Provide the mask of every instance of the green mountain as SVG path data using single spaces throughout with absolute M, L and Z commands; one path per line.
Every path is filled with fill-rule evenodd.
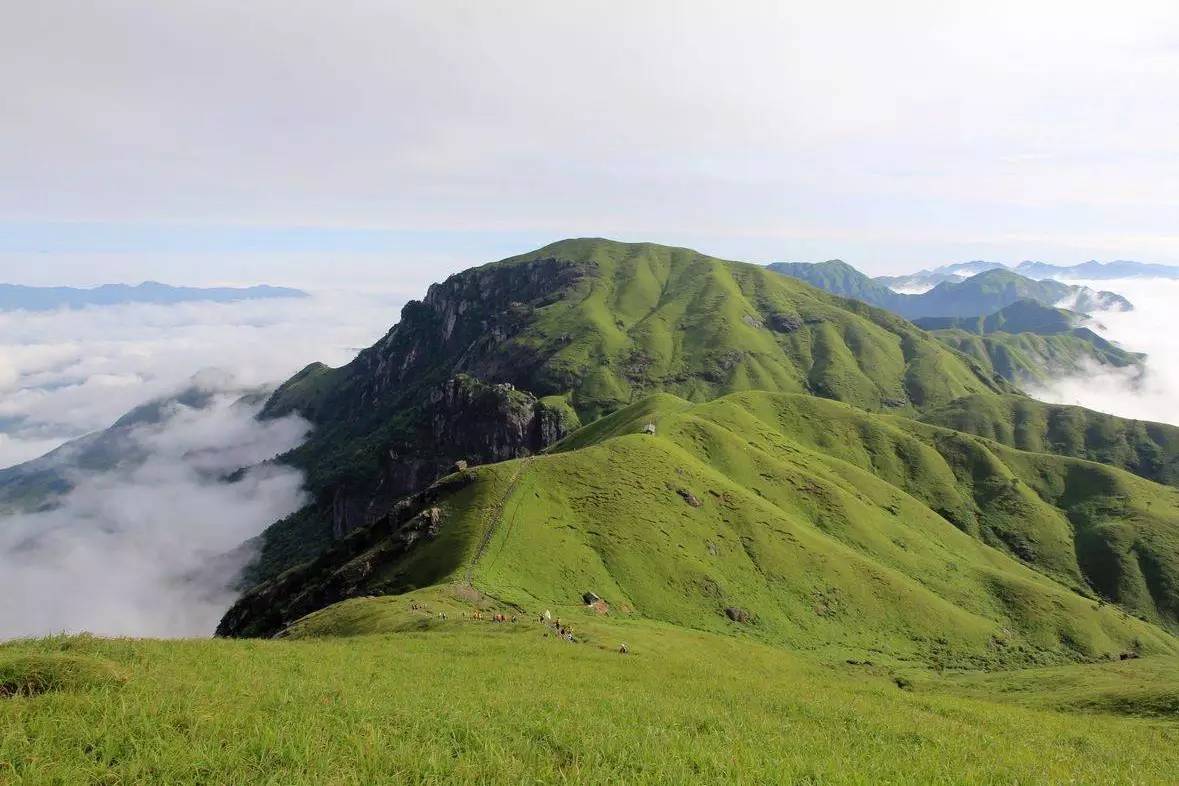
M 917 319 L 914 324 L 928 330 L 942 342 L 974 359 L 985 369 L 1017 385 L 1043 385 L 1062 373 L 1081 373 L 1097 364 L 1123 368 L 1141 364 L 1145 356 L 1129 352 L 1109 342 L 1088 328 L 1076 326 L 1082 316 L 1066 310 L 1045 306 L 1033 300 L 1021 300 L 986 317 L 958 318 L 950 317 Z
M 1023 299 L 1015 302 L 995 312 L 984 316 L 964 317 L 943 317 L 921 318 L 913 321 L 918 326 L 930 331 L 945 330 L 958 330 L 978 335 L 986 335 L 1001 332 L 1011 334 L 1028 332 L 1046 336 L 1072 332 L 1076 326 L 1086 316 L 1064 309 L 1047 306 L 1033 299 Z
M 991 314 L 1018 301 L 1030 299 L 1049 306 L 1065 303 L 1071 309 L 1083 312 L 1106 310 L 1129 310 L 1133 306 L 1120 295 L 1051 280 L 1037 281 L 1003 268 L 985 270 L 961 281 L 945 280 L 923 294 L 902 294 L 893 291 L 880 281 L 872 279 L 842 262 L 834 261 L 815 264 L 775 263 L 768 266 L 770 270 L 805 281 L 834 294 L 859 300 L 887 309 L 909 319 L 940 317 L 975 317 Z
M 1071 310 L 1083 312 L 1106 310 L 1128 310 L 1132 307 L 1125 298 L 1110 292 L 1096 292 L 1085 287 L 1064 284 L 1053 280 L 1036 281 L 1007 270 L 995 269 L 980 273 L 960 282 L 944 282 L 924 294 L 906 296 L 915 300 L 909 302 L 905 315 L 929 317 L 950 316 L 965 317 L 989 314 L 1021 300 L 1030 299 L 1051 306 L 1066 302 Z
M 809 394 L 844 401 L 866 409 L 914 412 L 973 394 L 1011 392 L 1011 388 L 907 322 L 881 310 L 837 298 L 756 265 L 711 258 L 687 249 L 593 239 L 562 241 L 524 255 L 465 271 L 432 286 L 424 299 L 406 304 L 400 322 L 382 339 L 342 369 L 309 366 L 278 389 L 264 411 L 270 417 L 297 410 L 317 426 L 310 440 L 286 459 L 305 470 L 317 502 L 267 534 L 259 567 L 248 579 L 258 580 L 314 555 L 334 538 L 379 519 L 399 499 L 424 487 L 458 461 L 482 463 L 533 454 L 580 426 L 658 390 L 698 402 L 731 392 L 756 389 Z M 459 422 L 477 398 L 483 425 Z
M 841 260 L 830 260 L 819 263 L 773 263 L 767 266 L 772 271 L 801 280 L 830 293 L 861 301 L 902 314 L 910 300 L 909 296 L 895 292 L 884 282 L 869 277 Z

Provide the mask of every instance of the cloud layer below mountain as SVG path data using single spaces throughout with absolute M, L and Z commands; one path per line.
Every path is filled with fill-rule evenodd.
M 1174 311 L 1179 301 L 1179 281 L 1152 279 L 1133 279 L 1095 282 L 1075 282 L 1116 292 L 1128 298 L 1136 306 L 1132 312 L 1103 312 L 1094 326 L 1103 336 L 1122 345 L 1126 349 L 1147 354 L 1144 373 L 1133 369 L 1093 368 L 1082 374 L 1062 378 L 1045 387 L 1028 391 L 1034 396 L 1051 402 L 1073 404 L 1122 416 L 1179 425 L 1179 332 L 1172 323 L 1175 319 Z
M 340 365 L 384 333 L 398 318 L 401 296 L 338 292 L 291 300 L 98 307 L 42 313 L 0 312 L 0 466 L 37 457 L 65 441 L 106 427 L 139 405 L 195 386 L 214 395 L 196 408 L 172 402 L 161 419 L 127 428 L 108 469 L 81 473 L 75 466 L 66 473 L 73 490 L 52 500 L 50 509 L 0 516 L 0 638 L 84 630 L 107 635 L 208 636 L 235 595 L 234 582 L 254 551 L 246 544 L 268 525 L 305 504 L 300 472 L 260 463 L 301 443 L 309 426 L 297 418 L 258 422 L 259 397 L 240 398 L 245 391 L 281 381 L 312 360 Z M 226 476 L 243 467 L 254 467 L 230 483 Z
M 243 386 L 280 381 L 312 360 L 342 364 L 396 323 L 403 296 L 328 292 L 297 300 L 250 301 L 227 304 L 199 302 L 170 305 L 126 305 L 40 313 L 0 312 L 0 468 L 31 459 L 71 438 L 105 427 L 136 405 L 174 390 L 201 368 L 214 367 L 232 372 Z
M 225 476 L 244 466 L 256 465 L 300 443 L 309 426 L 297 416 L 261 422 L 254 418 L 261 403 L 240 401 L 236 391 L 219 390 L 204 408 L 172 404 L 158 423 L 146 423 L 128 429 L 131 460 L 120 461 L 105 471 L 76 473 L 69 477 L 75 486 L 50 509 L 0 518 L 0 638 L 84 631 L 107 635 L 174 636 L 209 635 L 235 595 L 234 582 L 254 552 L 246 543 L 272 522 L 303 505 L 302 474 L 290 468 L 261 464 L 230 483 Z

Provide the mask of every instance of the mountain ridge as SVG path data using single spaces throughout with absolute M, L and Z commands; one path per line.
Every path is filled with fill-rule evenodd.
M 308 294 L 301 290 L 262 284 L 248 287 L 199 287 L 173 286 L 146 280 L 138 285 L 118 284 L 105 284 L 90 288 L 60 287 L 39 287 L 0 283 L 0 311 L 24 310 L 35 311 L 142 303 L 167 304 L 196 301 L 229 302 L 257 299 L 306 298 Z
M 1120 295 L 1051 280 L 1037 281 L 1002 267 L 987 269 L 965 278 L 950 276 L 926 291 L 916 294 L 898 292 L 839 260 L 820 263 L 771 263 L 767 268 L 780 274 L 794 277 L 837 295 L 860 300 L 891 311 L 907 319 L 985 316 L 1023 299 L 1032 299 L 1048 306 L 1055 306 L 1067 301 L 1070 309 L 1083 312 L 1106 310 L 1129 311 L 1133 305 Z

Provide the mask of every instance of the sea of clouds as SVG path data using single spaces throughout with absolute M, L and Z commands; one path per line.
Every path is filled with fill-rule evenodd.
M 149 399 L 175 391 L 198 370 L 211 367 L 231 371 L 241 385 L 277 382 L 316 359 L 334 366 L 345 362 L 396 323 L 404 296 L 327 291 L 308 298 L 242 301 L 235 303 L 194 302 L 171 305 L 136 304 L 46 312 L 0 312 L 0 467 L 9 466 L 38 456 L 70 439 L 108 426 L 128 410 Z
M 1074 404 L 1120 416 L 1179 425 L 1179 332 L 1173 324 L 1179 303 L 1179 281 L 1158 279 L 1125 279 L 1097 281 L 1068 281 L 1115 292 L 1128 298 L 1136 308 L 1128 312 L 1100 312 L 1089 325 L 1103 336 L 1128 350 L 1148 354 L 1143 370 L 1093 366 L 1082 373 L 1058 378 L 1048 385 L 1027 391 L 1033 396 L 1054 403 Z
M 111 635 L 188 636 L 210 634 L 235 595 L 235 580 L 254 552 L 244 543 L 274 521 L 296 510 L 304 501 L 301 473 L 286 467 L 262 463 L 231 483 L 225 477 L 242 467 L 255 465 L 300 444 L 309 426 L 297 416 L 259 422 L 255 417 L 260 403 L 242 404 L 234 392 L 217 391 L 208 405 L 199 409 L 174 403 L 161 422 L 136 426 L 125 436 L 134 459 L 120 462 L 108 470 L 68 473 L 74 487 L 46 511 L 13 514 L 0 519 L 0 638 L 82 631 Z
M 306 504 L 302 475 L 290 468 L 264 462 L 304 441 L 310 425 L 296 417 L 259 421 L 258 386 L 274 385 L 315 359 L 337 366 L 380 337 L 397 319 L 403 297 L 329 292 L 304 299 L 104 307 L 45 313 L 0 313 L 0 466 L 36 457 L 72 438 L 107 427 L 132 408 L 194 387 L 208 394 L 191 406 L 172 400 L 156 419 L 121 429 L 117 462 L 99 469 L 66 471 L 72 488 L 36 512 L 10 512 L 0 517 L 0 638 L 84 631 L 105 635 L 208 636 L 234 598 L 236 578 L 254 553 L 246 544 L 273 522 Z

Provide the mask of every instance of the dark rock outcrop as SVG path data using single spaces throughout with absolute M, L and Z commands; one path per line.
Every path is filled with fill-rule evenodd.
M 419 425 L 413 439 L 396 442 L 387 449 L 381 461 L 379 474 L 374 485 L 335 491 L 331 506 L 332 526 L 335 537 L 340 538 L 357 528 L 374 522 L 386 513 L 397 500 L 422 489 L 440 477 L 467 466 L 503 461 L 536 453 L 565 437 L 575 425 L 557 410 L 542 404 L 535 396 L 508 383 L 489 385 L 463 373 L 430 390 L 427 403 L 420 410 Z

